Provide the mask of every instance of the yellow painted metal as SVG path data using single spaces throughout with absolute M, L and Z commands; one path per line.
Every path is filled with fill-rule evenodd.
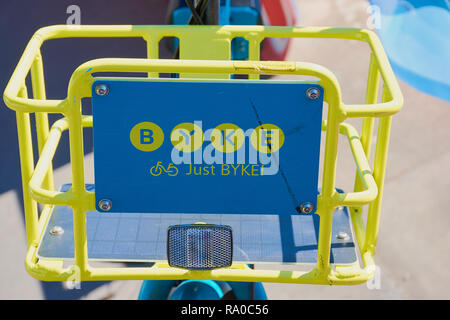
M 375 104 L 377 100 L 379 88 L 380 76 L 374 55 L 371 53 L 367 84 L 366 97 L 366 104 Z M 361 143 L 364 149 L 365 154 L 367 158 L 370 158 L 373 135 L 373 130 L 375 122 L 375 117 L 368 117 L 363 119 L 362 123 L 361 134 Z M 363 208 L 360 206 L 355 206 L 350 209 L 352 215 L 353 223 L 360 223 L 362 220 Z M 362 181 L 357 171 L 354 190 L 359 192 L 362 188 Z M 361 230 L 362 228 L 358 229 Z
M 31 67 L 31 74 L 33 94 L 33 98 L 41 100 L 46 100 L 46 94 L 42 58 L 41 54 L 37 54 L 33 63 Z M 49 128 L 48 115 L 43 112 L 38 112 L 35 114 L 36 120 L 37 135 L 38 149 L 40 154 L 43 148 L 49 132 Z M 44 186 L 48 189 L 53 190 L 53 176 L 52 167 L 50 164 L 49 170 L 47 174 L 45 184 Z
M 4 92 L 4 102 L 17 113 L 17 119 L 28 245 L 25 265 L 28 272 L 37 279 L 54 281 L 77 280 L 154 279 L 203 279 L 321 284 L 357 284 L 368 280 L 375 272 L 374 258 L 379 226 L 379 221 L 392 115 L 399 111 L 403 103 L 402 95 L 385 53 L 377 36 L 369 30 L 346 28 L 232 26 L 52 26 L 38 30 L 29 43 Z M 85 190 L 83 147 L 83 128 L 92 126 L 92 117 L 82 115 L 80 99 L 91 96 L 92 74 L 99 72 L 147 72 L 150 78 L 157 78 L 160 73 L 171 73 L 204 78 L 228 78 L 232 74 L 248 74 L 250 79 L 258 79 L 261 74 L 281 74 L 314 76 L 324 89 L 324 99 L 329 107 L 327 119 L 322 126 L 326 134 L 322 189 L 318 199 L 317 214 L 321 216 L 320 223 L 317 266 L 308 271 L 253 270 L 243 265 L 234 265 L 229 268 L 206 271 L 191 271 L 174 268 L 158 263 L 149 268 L 95 268 L 89 265 L 86 230 L 86 211 L 95 210 L 94 193 Z M 268 37 L 311 38 L 333 38 L 365 41 L 371 49 L 371 55 L 365 105 L 349 105 L 342 102 L 340 86 L 334 74 L 324 67 L 307 62 L 260 61 L 260 42 Z M 63 100 L 46 100 L 42 60 L 40 48 L 45 40 L 74 37 L 140 37 L 147 42 L 147 59 L 99 59 L 86 62 L 76 69 L 70 80 L 67 98 Z M 64 269 L 62 261 L 39 260 L 36 256 L 37 246 L 53 205 L 66 205 L 72 207 L 74 214 L 74 236 L 75 260 L 72 266 Z M 349 265 L 333 266 L 329 263 L 332 221 L 332 214 L 337 206 L 350 206 L 353 226 L 362 261 Z M 337 194 L 335 186 L 339 134 L 346 136 L 354 157 L 357 173 L 354 192 Z M 53 190 L 52 160 L 64 130 L 69 130 L 72 188 L 65 193 Z M 180 38 L 181 60 L 158 60 L 158 42 L 165 37 Z M 249 61 L 230 61 L 230 43 L 234 37 L 243 37 L 249 41 Z M 36 113 L 39 160 L 34 168 L 33 151 L 29 113 Z M 369 164 L 374 118 L 379 118 L 373 174 Z M 347 117 L 364 117 L 361 138 L 355 128 L 344 122 Z M 33 100 L 26 96 L 25 77 L 31 72 L 33 88 Z M 65 115 L 48 129 L 47 113 L 57 113 Z M 377 96 L 380 79 L 383 81 L 383 100 L 378 104 Z M 369 204 L 367 226 L 363 222 L 362 207 Z M 45 204 L 40 217 L 38 217 L 37 202 Z
M 33 174 L 34 166 L 34 161 L 31 132 L 30 117 L 28 113 L 19 111 L 16 114 L 17 125 L 19 142 L 21 169 L 24 204 L 26 229 L 28 245 L 33 245 L 37 243 L 38 227 L 38 211 L 37 204 L 28 192 L 28 182 Z M 26 99 L 28 94 L 26 86 L 23 84 L 18 93 L 19 97 Z
M 199 32 L 193 33 L 180 38 L 180 59 L 187 60 L 231 60 L 231 40 L 226 34 L 222 35 L 217 35 L 217 33 L 213 33 L 206 31 Z M 204 78 L 205 74 L 191 73 L 182 73 L 179 78 Z M 230 78 L 229 74 L 219 73 L 217 74 L 208 74 L 207 78 L 220 79 L 226 79 Z

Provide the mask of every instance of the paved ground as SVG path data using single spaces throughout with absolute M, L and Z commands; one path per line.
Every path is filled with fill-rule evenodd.
M 426 95 L 401 82 L 401 86 L 405 99 L 404 110 L 394 117 L 377 257 L 377 263 L 380 267 L 380 282 L 378 288 L 370 290 L 366 284 L 352 287 L 342 287 L 276 284 L 264 284 L 270 299 L 428 299 L 450 299 L 450 276 L 446 269 L 450 263 L 449 251 L 450 247 L 450 199 L 449 195 L 450 183 L 450 144 L 448 123 L 450 123 L 450 104 Z M 14 192 L 10 191 L 0 195 L 0 249 L 2 260 L 9 263 L 0 263 L 0 299 L 39 299 L 44 297 L 45 287 L 27 275 L 23 267 L 25 248 L 25 237 L 20 205 Z M 336 73 L 343 86 L 344 102 L 362 102 L 367 72 L 367 49 L 362 45 L 348 41 L 340 46 L 334 42 L 328 45 L 322 41 L 299 41 L 294 43 L 289 54 L 290 60 L 319 62 Z M 365 1 L 331 1 L 321 0 L 311 1 L 299 0 L 300 25 L 366 26 L 367 17 L 365 9 L 367 5 Z M 106 298 L 135 299 L 139 289 L 140 281 L 117 281 L 105 284 L 85 285 L 79 294 L 70 296 L 90 299 Z M 354 171 L 351 154 L 342 143 L 343 151 L 340 155 L 338 184 L 349 189 L 353 183 Z M 69 172 L 65 165 L 57 170 L 57 180 L 65 182 Z M 68 291 L 61 290 L 61 297 L 69 297 Z M 88 175 L 92 175 L 92 167 L 88 167 Z M 92 155 L 86 157 L 92 164 Z

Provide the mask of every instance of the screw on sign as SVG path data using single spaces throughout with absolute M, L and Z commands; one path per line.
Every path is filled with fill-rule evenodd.
M 97 85 L 95 89 L 96 94 L 100 96 L 104 96 L 108 94 L 109 90 L 109 89 L 106 85 L 102 84 L 98 85 Z
M 296 208 L 297 212 L 301 213 L 305 213 L 307 214 L 312 212 L 314 208 L 314 205 L 310 202 L 307 202 L 303 203 L 299 206 Z
M 112 207 L 112 201 L 108 199 L 103 199 L 99 201 L 99 208 L 104 211 L 109 211 Z
M 309 99 L 314 100 L 318 99 L 320 96 L 320 90 L 316 88 L 310 88 L 306 91 L 306 95 Z

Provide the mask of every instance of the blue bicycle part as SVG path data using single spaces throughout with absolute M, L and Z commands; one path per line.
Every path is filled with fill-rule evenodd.
M 224 284 L 226 283 L 210 280 L 187 280 L 182 282 L 179 286 L 177 286 L 168 299 L 171 300 L 219 300 L 224 297 L 225 293 L 232 289 L 228 286 Z
M 253 283 L 245 282 L 232 282 L 205 280 L 186 280 L 181 282 L 174 280 L 145 280 L 141 287 L 138 300 L 218 300 L 222 299 L 251 300 L 267 300 L 267 296 L 264 288 L 262 284 L 258 282 Z
M 166 300 L 169 295 L 173 287 L 176 286 L 179 281 L 175 280 L 145 280 L 142 285 L 140 289 L 138 300 Z

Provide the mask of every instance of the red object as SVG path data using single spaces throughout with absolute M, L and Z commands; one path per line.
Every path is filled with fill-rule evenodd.
M 275 26 L 294 26 L 297 20 L 297 11 L 293 0 L 261 0 L 261 4 L 262 16 L 264 25 Z M 290 41 L 289 38 L 268 38 L 264 40 L 264 45 L 261 54 L 261 60 L 284 60 L 288 50 Z

